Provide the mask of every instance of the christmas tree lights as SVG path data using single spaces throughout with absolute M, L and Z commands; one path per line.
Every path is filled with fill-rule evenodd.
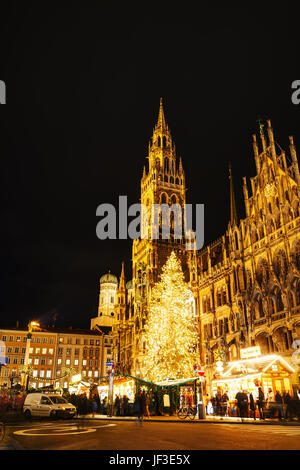
M 143 372 L 144 378 L 152 381 L 186 378 L 193 376 L 193 365 L 199 363 L 198 343 L 199 339 L 198 326 L 191 309 L 191 302 L 192 293 L 184 279 L 184 275 L 180 263 L 173 250 L 162 271 L 161 280 L 153 287 L 147 321 L 145 325 L 145 333 L 144 337 L 146 349 Z

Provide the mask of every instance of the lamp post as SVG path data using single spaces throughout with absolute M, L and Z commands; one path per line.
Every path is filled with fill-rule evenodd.
M 22 373 L 22 376 L 21 385 L 24 391 L 28 391 L 28 385 L 29 379 L 28 370 L 29 356 L 32 333 L 34 327 L 38 327 L 40 326 L 38 322 L 32 321 L 28 324 L 28 331 L 27 335 L 26 348 L 24 364 L 24 369 Z

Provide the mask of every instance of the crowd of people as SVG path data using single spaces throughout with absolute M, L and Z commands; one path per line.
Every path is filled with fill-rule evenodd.
M 257 395 L 254 398 L 253 393 L 241 389 L 237 392 L 234 400 L 229 401 L 228 392 L 226 390 L 223 394 L 219 391 L 211 398 L 206 394 L 205 401 L 206 412 L 208 415 L 229 416 L 236 416 L 242 418 L 250 418 L 263 420 L 267 417 L 273 419 L 277 416 L 279 420 L 287 419 L 291 419 L 294 415 L 295 408 L 293 399 L 287 391 L 281 394 L 278 390 L 274 393 L 270 387 L 265 395 L 261 387 L 258 387 Z M 294 398 L 299 401 L 298 396 Z
M 12 394 L 10 394 L 6 391 L 0 391 L 0 415 L 2 415 L 9 411 L 21 411 L 26 397 L 26 393 L 20 392 Z

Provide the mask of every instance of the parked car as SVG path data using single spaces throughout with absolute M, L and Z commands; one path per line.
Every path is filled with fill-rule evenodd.
M 23 412 L 26 419 L 30 419 L 32 417 L 52 417 L 50 418 L 68 417 L 72 418 L 76 413 L 76 407 L 70 403 L 67 402 L 64 398 L 57 394 L 31 393 L 26 397 L 23 407 Z

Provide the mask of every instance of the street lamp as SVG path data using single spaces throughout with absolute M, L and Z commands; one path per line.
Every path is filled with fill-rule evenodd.
M 34 327 L 40 327 L 39 323 L 35 321 L 31 321 L 28 325 L 28 331 L 27 335 L 26 348 L 24 364 L 24 369 L 22 373 L 22 379 L 21 383 L 23 390 L 28 390 L 28 386 L 29 378 L 28 370 L 29 356 L 30 348 L 32 333 Z

